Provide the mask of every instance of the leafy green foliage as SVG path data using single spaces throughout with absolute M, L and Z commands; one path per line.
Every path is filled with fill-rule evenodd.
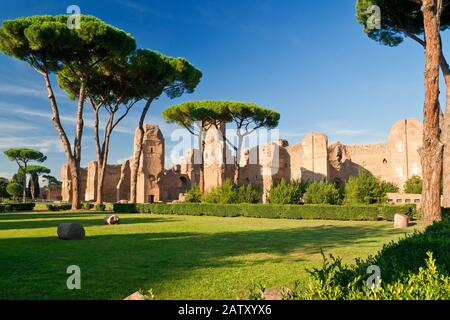
M 358 175 L 350 178 L 345 187 L 345 203 L 350 204 L 369 204 L 382 203 L 386 202 L 386 194 L 389 192 L 398 192 L 398 187 L 394 186 L 393 184 L 381 181 L 377 178 L 365 170 L 361 170 Z
M 106 205 L 104 204 L 95 204 L 94 209 L 94 211 L 102 212 L 106 211 Z
M 94 204 L 88 203 L 82 203 L 81 208 L 81 209 L 86 210 L 92 210 L 94 208 Z
M 0 213 L 17 212 L 22 212 L 31 211 L 34 209 L 35 205 L 34 203 L 0 203 Z
M 406 181 L 404 187 L 404 192 L 407 194 L 422 194 L 422 181 L 421 177 L 417 176 L 413 176 L 413 177 Z
M 44 162 L 47 158 L 44 154 L 39 151 L 31 149 L 25 148 L 17 148 L 15 149 L 10 149 L 5 151 L 4 153 L 8 158 L 10 161 L 14 161 L 22 165 L 31 161 Z
M 120 213 L 145 213 L 175 215 L 211 216 L 228 217 L 236 217 L 240 216 L 257 218 L 278 219 L 312 219 L 335 220 L 376 221 L 381 218 L 388 220 L 393 221 L 395 214 L 402 213 L 411 217 L 415 214 L 415 206 L 380 206 L 368 205 L 346 206 L 324 205 L 286 205 L 240 204 L 206 204 L 185 203 L 183 204 L 114 204 L 113 211 Z
M 71 209 L 73 207 L 69 204 L 48 204 L 46 205 L 48 210 L 51 211 L 55 212 L 60 211 L 67 211 Z
M 7 186 L 9 183 L 8 179 L 4 178 L 0 178 L 0 197 L 3 198 L 9 198 L 9 194 L 6 190 Z
M 286 291 L 285 299 L 288 300 L 450 300 L 450 277 L 437 268 L 432 253 L 428 252 L 428 257 L 425 261 L 426 267 L 420 267 L 418 272 L 412 273 L 408 273 L 392 283 L 382 284 L 381 288 L 369 288 L 364 282 L 365 278 L 359 277 L 348 283 L 345 287 L 335 280 L 338 274 L 345 273 L 349 270 L 348 266 L 343 265 L 341 260 L 332 256 L 330 260 L 325 259 L 321 269 L 315 269 L 310 272 L 313 278 L 307 287 L 299 287 L 298 282 L 293 291 Z
M 194 185 L 186 194 L 186 199 L 184 200 L 188 203 L 200 203 L 202 202 L 202 198 L 203 196 L 198 185 Z
M 10 196 L 14 199 L 16 199 L 22 195 L 23 193 L 23 187 L 21 184 L 17 183 L 11 183 L 7 185 L 6 190 Z
M 339 190 L 334 184 L 323 182 L 314 182 L 308 186 L 304 195 L 304 199 L 305 203 L 310 204 L 325 204 L 336 205 L 342 202 L 341 195 Z
M 448 251 L 450 244 L 450 219 L 429 226 L 424 232 L 408 236 L 396 243 L 392 243 L 386 246 L 376 255 L 363 260 L 358 259 L 354 265 L 344 265 L 340 259 L 332 256 L 330 260 L 324 259 L 323 267 L 314 269 L 310 272 L 313 277 L 309 287 L 305 290 L 297 288 L 289 298 L 298 299 L 411 299 L 450 299 L 450 258 Z M 368 266 L 378 266 L 381 271 L 382 288 L 373 290 L 367 288 L 366 283 Z
M 228 204 L 251 203 L 257 203 L 261 200 L 261 196 L 260 192 L 256 190 L 253 186 L 249 185 L 244 186 L 240 186 L 227 179 L 223 185 L 215 188 L 209 192 L 205 194 L 204 198 L 206 203 L 217 204 Z
M 296 181 L 287 181 L 283 179 L 279 182 L 274 184 L 271 188 L 268 201 L 272 204 L 301 204 L 303 194 L 306 192 L 307 184 L 302 182 Z

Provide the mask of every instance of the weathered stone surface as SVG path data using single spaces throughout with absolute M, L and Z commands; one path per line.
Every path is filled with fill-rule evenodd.
M 418 150 L 422 144 L 422 123 L 414 119 L 402 119 L 391 128 L 386 143 L 349 145 L 338 143 L 328 144 L 328 137 L 321 133 L 310 133 L 299 143 L 289 146 L 286 140 L 279 139 L 244 150 L 239 161 L 241 165 L 240 183 L 253 185 L 263 190 L 265 200 L 273 183 L 280 180 L 327 181 L 342 185 L 351 177 L 358 174 L 361 169 L 366 169 L 374 175 L 386 181 L 391 182 L 402 188 L 405 181 L 415 175 L 421 176 L 421 165 Z M 169 170 L 165 169 L 165 139 L 158 125 L 144 125 L 144 134 L 143 151 L 138 174 L 137 197 L 138 203 L 182 201 L 182 196 L 191 186 L 199 184 L 201 155 L 199 150 L 191 149 L 178 165 Z M 231 150 L 227 147 L 227 166 L 223 162 L 223 131 L 227 128 L 223 126 L 218 130 L 214 128 L 206 132 L 205 161 L 205 189 L 209 190 L 222 184 L 225 178 L 234 178 L 234 160 Z M 105 182 L 104 198 L 106 202 L 128 201 L 130 192 L 130 161 L 118 166 L 108 166 Z M 88 169 L 81 169 L 81 195 L 87 197 L 83 201 L 94 200 L 96 191 L 96 163 L 91 162 Z M 61 168 L 62 186 L 62 198 L 64 202 L 70 202 L 71 196 L 70 174 L 67 164 Z
M 144 296 L 139 292 L 136 292 L 134 293 L 123 300 L 128 300 L 141 301 L 146 300 Z
M 58 238 L 62 240 L 83 240 L 85 237 L 85 232 L 84 228 L 80 224 L 72 223 L 63 223 L 58 226 L 57 235 L 58 233 Z
M 394 217 L 394 228 L 397 229 L 407 228 L 409 225 L 409 217 L 405 215 L 401 214 L 396 214 Z
M 114 215 L 110 216 L 109 216 L 105 218 L 105 220 L 106 224 L 111 225 L 116 225 L 120 223 L 120 218 L 118 216 Z

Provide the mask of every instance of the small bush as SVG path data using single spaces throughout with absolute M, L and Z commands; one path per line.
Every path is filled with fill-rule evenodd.
M 47 204 L 47 209 L 50 211 L 56 212 L 61 211 L 66 211 L 71 210 L 72 207 L 71 204 Z
M 369 172 L 365 170 L 360 170 L 359 175 L 351 177 L 345 186 L 345 204 L 372 204 L 385 203 L 387 200 L 385 195 L 389 192 L 398 192 L 398 187 L 397 187 L 391 183 L 381 181 Z
M 34 207 L 35 209 L 35 204 L 33 203 L 0 203 L 0 213 L 15 212 L 22 212 L 33 211 Z
M 202 201 L 202 196 L 203 196 L 198 185 L 195 185 L 187 192 L 186 197 L 186 202 L 189 203 L 201 203 Z
M 6 186 L 6 190 L 9 195 L 15 200 L 19 198 L 23 195 L 23 187 L 21 184 L 17 183 L 11 183 Z
M 117 203 L 113 204 L 113 211 L 119 213 L 138 213 L 140 212 L 136 204 L 128 204 Z
M 106 209 L 106 205 L 104 204 L 95 204 L 94 209 L 94 211 L 100 212 L 104 212 Z
M 205 203 L 216 204 L 230 204 L 253 203 L 258 203 L 261 199 L 261 193 L 252 186 L 250 185 L 244 186 L 240 186 L 234 183 L 230 180 L 226 180 L 223 185 L 215 188 L 208 193 L 204 197 Z
M 90 203 L 83 203 L 81 206 L 82 209 L 85 210 L 90 210 L 94 208 L 94 205 Z
M 302 197 L 306 190 L 307 184 L 302 182 L 294 181 L 289 182 L 283 179 L 281 181 L 273 185 L 270 191 L 268 202 L 272 204 L 300 204 L 302 201 Z
M 310 204 L 325 204 L 336 205 L 341 203 L 341 195 L 338 189 L 334 184 L 323 182 L 314 182 L 308 186 L 304 195 L 304 199 L 305 203 Z
M 422 194 L 422 181 L 421 177 L 417 176 L 413 176 L 413 177 L 406 181 L 404 187 L 404 192 L 407 194 Z
M 262 196 L 261 192 L 252 185 L 248 184 L 249 185 L 243 185 L 239 187 L 238 198 L 238 203 L 242 203 L 242 204 L 246 203 L 251 204 L 255 204 L 261 202 L 262 198 Z

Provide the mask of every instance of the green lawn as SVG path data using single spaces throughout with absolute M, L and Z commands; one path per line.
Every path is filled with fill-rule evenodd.
M 31 213 L 26 214 L 0 214 L 0 299 L 121 299 L 139 289 L 147 290 L 152 288 L 158 299 L 229 299 L 244 298 L 253 282 L 262 283 L 270 288 L 279 288 L 292 285 L 295 280 L 305 280 L 307 276 L 305 269 L 320 265 L 322 259 L 320 249 L 340 256 L 347 262 L 352 262 L 355 257 L 364 257 L 377 251 L 385 244 L 413 230 L 392 230 L 392 223 L 380 222 L 353 222 L 277 220 L 238 218 L 140 215 L 122 215 L 122 224 L 118 226 L 102 225 L 105 214 L 81 213 Z M 59 241 L 56 236 L 57 225 L 63 222 L 77 222 L 86 227 L 87 239 L 83 241 Z M 66 270 L 69 265 L 79 265 L 82 273 L 82 290 L 69 291 L 66 286 Z

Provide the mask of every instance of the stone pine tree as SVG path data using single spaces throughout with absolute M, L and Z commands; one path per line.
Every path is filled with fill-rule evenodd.
M 99 63 L 90 75 L 87 85 L 86 96 L 92 109 L 94 121 L 94 141 L 96 149 L 97 159 L 97 177 L 96 202 L 101 205 L 104 201 L 103 196 L 104 183 L 109 154 L 111 137 L 115 129 L 127 116 L 138 101 L 134 97 L 133 93 L 138 84 L 134 83 L 131 73 L 132 69 L 129 62 L 129 57 L 117 57 L 117 59 L 109 59 L 108 61 Z M 75 99 L 79 90 L 80 85 L 79 81 L 70 76 L 71 70 L 65 69 L 58 73 L 58 83 L 68 94 L 70 98 Z M 106 115 L 106 121 L 102 129 L 104 137 L 100 138 L 100 120 L 103 110 Z
M 27 168 L 27 172 L 30 176 L 29 185 L 29 189 L 32 199 L 34 200 L 38 197 L 39 197 L 40 192 L 39 177 L 42 175 L 51 173 L 50 169 L 44 166 L 36 165 L 29 165 Z
M 450 196 L 450 69 L 443 53 L 441 44 L 440 31 L 447 29 L 450 24 L 450 14 L 449 1 L 443 0 L 357 0 L 356 7 L 358 21 L 364 26 L 364 32 L 372 39 L 380 43 L 391 47 L 400 45 L 406 37 L 414 40 L 424 48 L 426 56 L 425 79 L 426 99 L 424 109 L 424 145 L 420 151 L 422 159 L 424 184 L 423 193 L 423 215 L 425 220 L 440 219 L 440 183 L 443 159 L 449 164 L 444 166 L 444 190 Z M 434 60 L 437 49 L 438 51 L 438 64 L 443 72 L 447 87 L 445 119 L 443 123 L 440 119 L 439 92 L 435 90 L 436 85 L 435 72 Z M 437 39 L 435 39 L 434 24 L 437 24 Z M 448 151 L 443 152 L 440 138 Z M 442 136 L 439 129 L 442 124 Z M 381 16 L 377 17 L 378 12 Z
M 252 103 L 232 102 L 228 102 L 227 105 L 228 112 L 235 125 L 237 141 L 237 145 L 232 145 L 235 151 L 235 164 L 234 181 L 239 184 L 240 178 L 240 163 L 244 139 L 259 129 L 263 128 L 268 129 L 273 129 L 277 127 L 280 119 L 280 115 L 278 112 L 268 109 L 262 107 Z
M 135 203 L 137 199 L 137 182 L 138 174 L 142 153 L 142 145 L 144 137 L 144 123 L 147 115 L 153 102 L 158 99 L 164 94 L 171 99 L 179 97 L 186 93 L 193 93 L 200 82 L 202 75 L 201 71 L 197 69 L 185 59 L 181 58 L 175 58 L 167 56 L 155 51 L 142 49 L 135 52 L 131 58 L 130 65 L 133 84 L 133 96 L 129 101 L 143 101 L 144 105 L 142 109 L 135 139 L 135 147 L 131 164 L 130 202 Z
M 135 41 L 130 35 L 91 16 L 80 16 L 80 28 L 68 28 L 68 15 L 60 16 L 34 16 L 5 21 L 0 29 L 0 52 L 26 62 L 42 76 L 52 112 L 52 121 L 62 142 L 70 170 L 72 199 L 72 209 L 80 209 L 80 178 L 81 148 L 84 124 L 84 106 L 89 78 L 92 71 L 99 63 L 118 56 L 126 56 L 135 49 Z M 52 74 L 58 74 L 62 69 L 66 69 L 66 76 L 70 75 L 80 83 L 76 106 L 76 116 L 75 137 L 72 145 L 61 122 L 60 111 L 51 79 Z
M 19 171 L 23 173 L 22 176 L 23 202 L 26 203 L 26 186 L 27 178 L 26 174 L 28 171 L 28 166 L 30 162 L 41 162 L 39 163 L 45 162 L 47 158 L 44 154 L 39 151 L 31 149 L 23 148 L 18 149 L 10 149 L 4 152 L 8 159 L 16 162 L 19 167 Z
M 212 103 L 207 101 L 197 101 L 195 102 L 188 102 L 172 106 L 167 109 L 163 112 L 163 116 L 166 122 L 176 124 L 186 129 L 191 134 L 199 138 L 199 145 L 201 158 L 199 163 L 200 167 L 199 187 L 201 192 L 205 192 L 204 158 L 205 142 L 205 138 L 207 131 L 214 127 L 218 127 L 218 121 L 223 118 L 223 114 L 217 115 L 217 109 L 214 108 Z

